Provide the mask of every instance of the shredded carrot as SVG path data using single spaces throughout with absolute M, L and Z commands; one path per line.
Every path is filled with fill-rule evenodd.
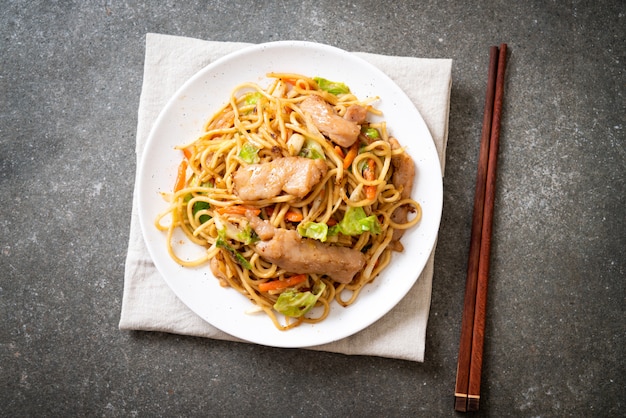
M 288 221 L 293 222 L 295 223 L 300 222 L 303 220 L 303 216 L 301 213 L 293 211 L 287 211 L 285 215 L 285 219 Z
M 178 192 L 184 188 L 186 182 L 187 160 L 183 159 L 178 167 L 177 176 L 174 188 L 174 193 Z
M 192 154 L 192 147 L 194 146 L 190 146 L 186 148 L 185 148 L 182 150 L 185 158 L 188 160 L 191 158 Z
M 359 142 L 355 141 L 356 142 L 352 145 L 348 151 L 344 160 L 343 167 L 344 169 L 348 169 L 357 155 L 358 154 Z
M 303 217 L 302 213 L 296 211 L 288 210 L 285 214 L 284 219 L 291 222 L 297 223 L 302 221 Z M 266 210 L 268 216 L 272 216 L 273 213 L 275 209 L 274 207 L 267 207 Z
M 215 210 L 220 214 L 244 215 L 248 212 L 252 212 L 255 215 L 259 215 L 261 211 L 260 209 L 255 207 L 243 205 L 235 205 L 229 206 L 221 207 Z
M 307 279 L 307 274 L 300 274 L 298 275 L 292 276 L 284 280 L 275 280 L 259 284 L 258 287 L 260 291 L 265 292 L 272 290 L 279 290 L 294 286 L 303 282 Z
M 337 145 L 334 148 L 334 149 L 341 158 L 344 159 L 345 157 L 345 156 L 341 147 Z
M 297 79 L 295 78 L 282 78 L 281 80 L 286 83 L 293 85 L 295 85 L 297 81 Z
M 374 180 L 375 178 L 375 162 L 372 158 L 368 158 L 367 165 L 363 172 L 364 178 L 369 181 Z M 364 186 L 364 190 L 366 195 L 367 200 L 373 200 L 376 198 L 377 186 Z
M 364 188 L 367 200 L 375 200 L 376 198 L 377 187 L 375 186 L 365 186 Z

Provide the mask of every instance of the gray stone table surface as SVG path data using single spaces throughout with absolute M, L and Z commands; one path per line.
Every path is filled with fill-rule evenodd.
M 0 416 L 454 416 L 453 395 L 489 46 L 507 42 L 509 52 L 497 189 L 481 407 L 480 416 L 620 416 L 625 405 L 625 271 L 626 267 L 625 180 L 626 3 L 622 1 L 370 1 L 163 1 L 1 1 L 0 12 Z M 146 332 L 118 331 L 135 167 L 134 145 L 146 39 L 148 31 L 219 41 L 259 42 L 292 39 L 321 42 L 349 50 L 394 55 L 454 59 L 443 217 L 436 260 L 425 363 L 260 346 Z

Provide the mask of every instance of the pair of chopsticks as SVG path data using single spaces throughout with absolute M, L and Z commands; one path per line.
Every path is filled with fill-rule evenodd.
M 477 411 L 479 408 L 487 295 L 495 187 L 501 116 L 504 88 L 504 80 L 506 61 L 506 44 L 490 47 L 490 57 L 487 88 L 477 174 L 468 265 L 455 389 L 455 410 L 463 412 L 470 411 Z

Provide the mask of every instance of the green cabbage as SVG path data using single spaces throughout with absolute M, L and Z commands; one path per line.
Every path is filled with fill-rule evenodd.
M 246 141 L 243 145 L 239 153 L 239 157 L 244 161 L 250 164 L 257 163 L 261 160 L 258 155 L 259 148 L 252 144 Z
M 203 210 L 207 210 L 210 208 L 210 204 L 208 202 L 204 201 L 196 201 L 193 205 L 192 210 L 192 214 L 195 216 L 199 211 Z M 200 214 L 199 219 L 200 223 L 204 223 L 211 219 L 211 216 L 207 214 Z
M 319 77 L 314 77 L 314 80 L 317 84 L 320 89 L 328 92 L 334 95 L 345 94 L 350 93 L 350 89 L 346 84 L 339 82 L 335 82 Z
M 243 267 L 249 270 L 252 268 L 250 264 L 247 259 L 228 243 L 226 237 L 226 228 L 218 230 L 218 237 L 216 241 L 216 246 L 227 251 L 234 261 L 241 265 Z
M 378 139 L 380 138 L 380 134 L 378 130 L 376 128 L 368 127 L 367 128 L 363 128 L 362 132 L 363 130 L 364 135 L 371 139 Z
M 237 240 L 247 245 L 251 244 L 251 243 L 259 241 L 259 238 L 255 231 L 249 226 L 251 225 L 248 225 L 238 233 L 236 237 Z
M 320 281 L 314 287 L 312 293 L 311 291 L 301 292 L 294 289 L 288 289 L 281 293 L 274 305 L 274 309 L 286 316 L 293 317 L 299 317 L 305 314 L 314 307 L 317 301 L 325 289 L 326 285 Z
M 324 151 L 321 145 L 317 142 L 311 139 L 307 138 L 299 154 L 298 155 L 302 157 L 313 159 L 326 159 L 325 156 Z
M 245 103 L 247 105 L 256 105 L 258 101 L 262 96 L 262 94 L 258 92 L 254 92 L 256 93 L 251 93 L 247 95 L 246 94 Z
M 304 237 L 315 239 L 324 242 L 326 241 L 328 232 L 328 225 L 324 223 L 308 222 L 298 224 L 297 230 L 300 235 Z
M 365 232 L 369 232 L 375 235 L 380 234 L 382 230 L 380 224 L 375 215 L 366 216 L 365 210 L 361 207 L 349 207 L 340 223 L 332 227 L 329 232 L 330 235 L 335 235 L 339 233 L 352 236 L 361 234 Z

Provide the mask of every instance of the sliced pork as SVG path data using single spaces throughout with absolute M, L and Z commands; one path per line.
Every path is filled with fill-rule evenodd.
M 392 182 L 397 189 L 401 190 L 401 198 L 404 199 L 409 198 L 413 185 L 415 174 L 415 165 L 411 157 L 404 151 L 402 153 L 392 157 L 392 164 L 394 168 L 394 173 L 392 177 Z M 390 136 L 389 140 L 392 150 L 397 150 L 402 148 L 398 141 L 394 138 Z
M 412 159 L 405 151 L 392 157 L 392 163 L 394 170 L 392 177 L 392 182 L 396 188 L 401 191 L 401 199 L 409 198 L 413 185 L 415 174 L 415 165 Z M 400 206 L 392 214 L 391 219 L 397 223 L 406 223 L 408 219 L 409 207 L 405 206 Z M 392 150 L 396 150 L 401 148 L 399 142 L 394 138 L 390 136 L 389 140 Z M 392 239 L 395 242 L 399 241 L 405 230 L 395 230 Z
M 367 113 L 368 112 L 367 108 L 359 105 L 351 105 L 347 108 L 343 117 L 347 120 L 358 124 L 362 124 L 366 121 Z
M 327 172 L 327 165 L 323 160 L 319 159 L 314 160 L 301 157 L 280 157 L 268 163 L 256 164 L 241 166 L 233 176 L 235 191 L 240 198 L 246 201 L 272 198 L 284 192 L 299 197 L 305 197 Z
M 251 212 L 247 212 L 246 217 L 250 223 L 251 228 L 253 229 L 261 240 L 266 241 L 272 239 L 275 233 L 276 228 L 268 222 L 261 219 L 255 215 Z
M 219 281 L 220 285 L 223 287 L 227 287 L 228 285 L 226 272 L 222 269 L 222 265 L 221 263 L 223 260 L 221 253 L 217 253 L 216 257 L 210 259 L 209 264 L 211 270 L 214 275 Z
M 343 118 L 335 113 L 334 108 L 318 95 L 311 95 L 300 103 L 300 109 L 306 114 L 310 115 L 314 125 L 333 142 L 344 147 L 349 147 L 355 142 L 360 132 L 360 126 L 354 122 Z
M 365 256 L 359 251 L 350 248 L 335 246 L 311 239 L 303 238 L 294 230 L 288 230 L 280 228 L 275 228 L 268 223 L 255 216 L 247 215 L 252 227 L 263 240 L 255 243 L 255 251 L 264 259 L 277 265 L 281 268 L 293 273 L 303 274 L 310 273 L 327 275 L 338 283 L 349 283 L 364 266 L 366 262 Z

